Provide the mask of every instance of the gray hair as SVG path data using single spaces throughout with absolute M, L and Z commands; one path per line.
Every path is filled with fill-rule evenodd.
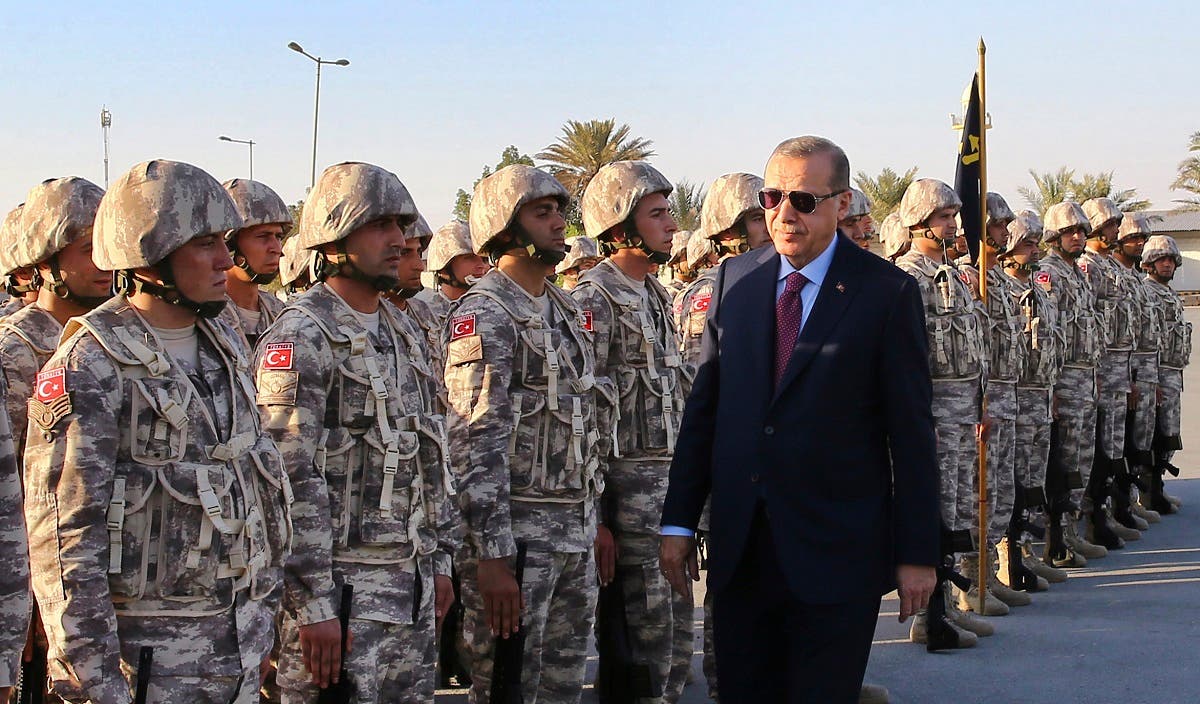
M 777 156 L 806 159 L 816 155 L 829 154 L 833 165 L 833 171 L 829 185 L 832 190 L 849 190 L 850 168 L 848 158 L 843 150 L 835 143 L 825 138 L 811 135 L 806 135 L 785 140 L 776 146 L 768 160 L 768 164 Z

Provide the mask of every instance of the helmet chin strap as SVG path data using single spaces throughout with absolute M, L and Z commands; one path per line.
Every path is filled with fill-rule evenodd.
M 328 256 L 321 251 L 321 257 L 327 260 L 330 265 L 330 271 L 324 272 L 323 280 L 331 276 L 341 276 L 365 283 L 371 286 L 376 290 L 382 292 L 387 292 L 396 288 L 400 282 L 396 277 L 383 275 L 371 277 L 366 274 L 349 259 L 344 247 L 344 240 L 340 240 L 336 243 L 337 252 L 332 261 L 328 261 Z
M 80 296 L 74 293 L 62 277 L 57 261 L 57 256 L 52 256 L 47 262 L 50 268 L 50 278 L 42 280 L 41 286 L 63 299 L 90 310 L 100 305 L 112 297 L 112 293 L 102 296 Z
M 278 270 L 273 273 L 260 273 L 251 267 L 246 257 L 235 248 L 231 246 L 231 252 L 235 266 L 245 272 L 252 283 L 259 285 L 265 285 L 270 283 L 278 277 Z
M 123 270 L 115 273 L 115 290 L 122 294 L 144 293 L 192 312 L 201 318 L 210 319 L 217 317 L 226 306 L 227 300 L 223 298 L 217 301 L 197 302 L 182 294 L 174 282 L 174 277 L 165 263 L 154 268 L 165 281 L 162 285 L 140 278 L 131 270 Z
M 10 274 L 4 277 L 4 289 L 12 298 L 19 298 L 28 293 L 36 291 L 41 285 L 41 278 L 36 269 L 32 273 L 30 282 L 26 284 L 20 283 L 15 274 Z

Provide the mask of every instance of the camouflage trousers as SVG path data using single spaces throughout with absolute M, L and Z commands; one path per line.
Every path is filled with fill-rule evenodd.
M 1064 367 L 1054 388 L 1054 395 L 1057 400 L 1058 422 L 1058 442 L 1066 472 L 1077 471 L 1082 475 L 1082 483 L 1086 487 L 1090 473 L 1095 451 L 1097 405 L 1096 392 L 1096 372 L 1095 368 Z M 1076 506 L 1082 506 L 1085 489 L 1079 488 L 1071 491 L 1071 498 Z
M 522 693 L 525 704 L 573 704 L 580 701 L 585 675 L 588 636 L 591 632 L 597 601 L 598 587 L 593 550 L 583 553 L 548 552 L 529 546 L 523 576 L 522 591 L 525 607 L 521 620 L 526 632 L 522 678 Z M 464 550 L 470 555 L 458 565 L 464 609 L 464 628 L 472 681 L 469 701 L 475 704 L 489 703 L 495 652 L 495 639 L 484 619 L 482 595 L 478 592 L 478 560 L 474 553 Z
M 1130 362 L 1130 353 L 1107 351 L 1102 355 L 1097 377 L 1097 406 L 1103 417 L 1098 426 L 1097 446 L 1108 459 L 1124 458 L 1125 423 L 1131 385 Z
M 672 667 L 675 638 L 675 618 L 683 618 L 692 624 L 693 606 L 675 595 L 660 570 L 658 555 L 659 536 L 652 534 L 617 533 L 616 537 L 619 551 L 617 577 L 625 597 L 626 613 L 634 656 L 657 669 L 656 679 L 664 684 L 662 699 L 638 699 L 639 704 L 656 704 L 661 701 L 677 701 L 686 683 Z
M 353 609 L 349 627 L 354 639 L 352 648 L 344 664 L 354 684 L 354 703 L 365 704 L 433 703 L 436 683 L 435 600 L 432 559 L 420 557 L 421 598 L 415 622 L 397 623 L 357 618 Z M 276 677 L 282 704 L 315 704 L 320 691 L 311 682 L 311 675 L 304 665 L 299 639 L 299 623 L 285 610 L 280 633 L 281 646 Z
M 1138 397 L 1133 412 L 1134 418 L 1132 436 L 1126 441 L 1139 451 L 1150 451 L 1156 424 L 1156 395 L 1159 379 L 1157 357 L 1156 353 L 1134 353 L 1131 358 L 1131 366 L 1134 379 L 1133 386 L 1137 389 Z
M 1162 395 L 1162 400 L 1157 409 L 1156 420 L 1159 432 L 1168 437 L 1175 437 L 1180 435 L 1181 429 L 1181 397 L 1183 389 L 1183 370 L 1160 367 L 1159 372 L 1159 385 Z M 1165 459 L 1169 462 L 1175 451 L 1169 451 Z
M 977 495 L 978 449 L 976 439 L 976 426 L 979 421 L 979 385 L 977 380 L 966 382 L 953 381 L 949 382 L 935 380 L 933 384 L 933 404 L 940 483 L 940 505 L 943 522 L 951 530 L 969 529 L 976 536 L 978 525 L 978 499 Z
M 1018 387 L 1018 413 L 1016 423 L 1015 477 L 1017 484 L 1025 488 L 1044 487 L 1046 479 L 1050 447 L 1051 429 L 1051 389 L 1035 387 Z
M 668 704 L 674 704 L 679 701 L 691 673 L 695 644 L 694 604 L 672 590 L 672 650 L 670 670 L 664 694 L 664 701 Z
M 1015 458 L 1017 442 L 1017 432 L 1016 417 L 1019 410 L 1016 383 L 990 380 L 987 392 L 987 409 L 992 422 L 987 448 L 989 517 L 987 540 L 994 544 L 1000 541 L 1007 531 L 1012 518 L 1015 496 Z
M 706 590 L 703 606 L 704 617 L 703 628 L 703 653 L 702 666 L 707 684 L 709 698 L 716 699 L 718 695 L 718 685 L 716 668 L 713 625 L 713 592 Z

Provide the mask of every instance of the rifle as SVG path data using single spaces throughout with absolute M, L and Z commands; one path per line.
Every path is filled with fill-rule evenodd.
M 14 701 L 18 704 L 43 704 L 47 679 L 47 653 L 34 638 L 31 650 L 31 658 L 27 660 L 22 660 L 16 690 L 16 697 Z
M 348 630 L 354 589 L 352 584 L 344 584 L 342 588 L 338 616 L 341 629 L 342 656 L 340 673 L 337 682 L 319 690 L 317 704 L 350 704 L 353 700 L 356 689 L 346 665 L 346 652 L 345 648 L 348 638 Z
M 141 646 L 139 653 L 138 664 L 135 685 L 135 695 L 133 704 L 147 704 L 148 690 L 152 667 L 154 649 L 150 646 Z
M 495 643 L 493 669 L 490 690 L 490 703 L 495 704 L 523 704 L 522 685 L 522 672 L 526 631 L 522 623 L 516 633 L 506 638 L 498 637 Z M 515 567 L 515 578 L 519 589 L 523 584 L 523 576 L 527 554 L 527 544 L 518 540 Z

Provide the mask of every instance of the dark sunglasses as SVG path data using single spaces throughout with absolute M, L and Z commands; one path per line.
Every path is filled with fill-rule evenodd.
M 817 196 L 804 191 L 785 191 L 773 188 L 764 188 L 758 192 L 758 202 L 764 209 L 771 210 L 778 208 L 786 197 L 794 209 L 801 213 L 811 214 L 821 202 L 843 193 L 847 189 L 840 189 L 823 196 Z

